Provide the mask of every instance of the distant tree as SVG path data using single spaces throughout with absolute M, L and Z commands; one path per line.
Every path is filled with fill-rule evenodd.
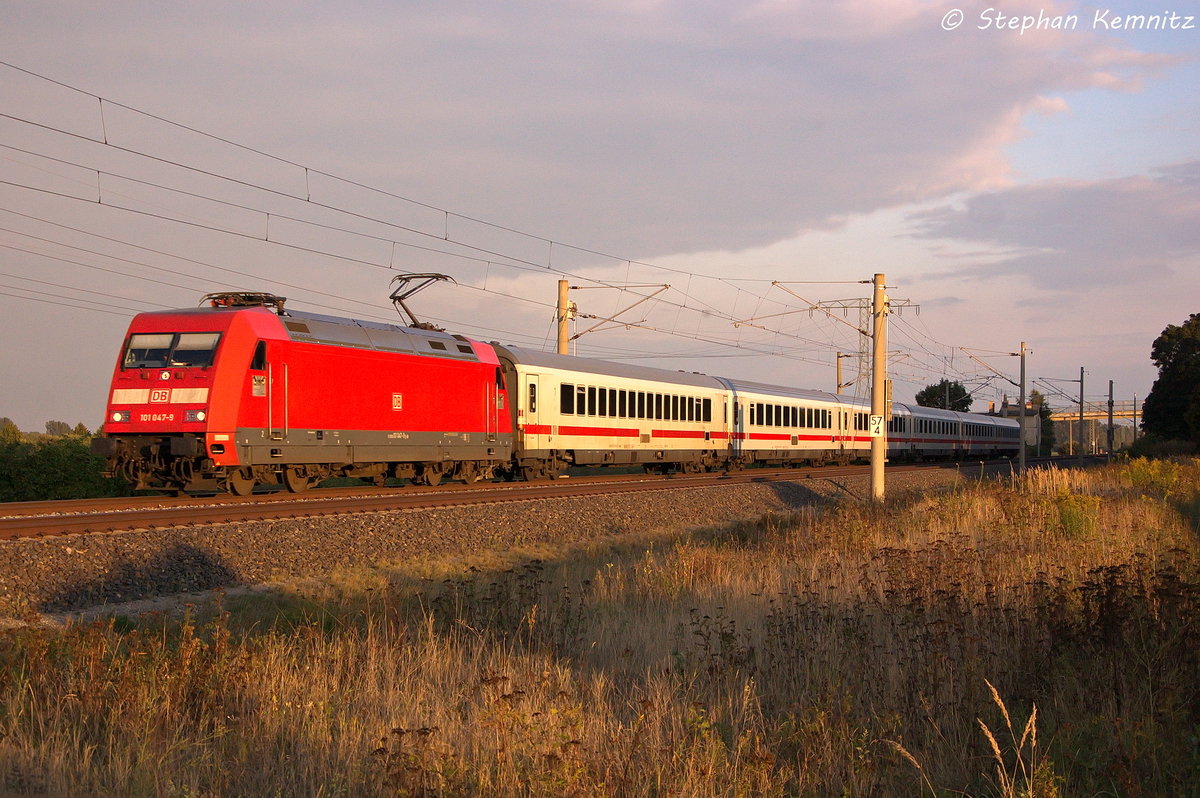
M 1045 396 L 1035 389 L 1030 392 L 1030 401 L 1032 406 L 1037 408 L 1040 421 L 1041 434 L 1040 439 L 1040 450 L 1044 455 L 1049 455 L 1056 441 L 1054 426 L 1051 420 L 1051 409 Z
M 0 443 L 17 443 L 21 441 L 21 434 L 19 429 L 8 417 L 0 418 Z
M 71 427 L 65 422 L 52 420 L 45 423 L 46 435 L 61 436 L 71 434 Z
M 959 381 L 950 381 L 943 379 L 937 383 L 929 385 L 916 394 L 915 398 L 918 405 L 926 407 L 939 408 L 962 412 L 969 412 L 973 401 L 966 388 Z M 947 408 L 947 383 L 949 387 L 949 407 Z
M 72 435 L 84 438 L 90 438 L 92 434 L 90 430 L 80 421 L 71 432 Z
M 1142 425 L 1144 430 L 1165 439 L 1200 440 L 1200 313 L 1191 315 L 1181 326 L 1168 325 L 1152 345 L 1151 359 L 1158 369 L 1159 375 L 1145 400 Z

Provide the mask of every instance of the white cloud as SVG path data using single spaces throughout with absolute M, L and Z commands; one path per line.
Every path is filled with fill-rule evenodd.
M 950 205 L 914 214 L 919 237 L 989 245 L 995 249 L 985 261 L 960 267 L 962 272 L 985 274 L 1013 273 L 1025 275 L 1034 285 L 1059 289 L 1086 283 L 1138 284 L 1152 277 L 1170 277 L 1182 270 L 1194 272 L 1200 264 L 1200 161 L 1167 167 L 1150 176 L 1134 176 L 1098 181 L 1045 181 L 971 196 L 959 205 Z

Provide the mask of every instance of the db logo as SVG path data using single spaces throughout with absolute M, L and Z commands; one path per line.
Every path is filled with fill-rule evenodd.
M 151 391 L 150 396 L 150 403 L 166 403 L 169 401 L 170 393 L 170 389 L 156 389 Z

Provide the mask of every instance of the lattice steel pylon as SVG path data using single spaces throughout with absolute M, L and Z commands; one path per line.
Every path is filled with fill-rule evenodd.
M 860 297 L 848 299 L 817 301 L 813 307 L 829 312 L 841 309 L 844 315 L 851 310 L 857 310 L 859 315 L 857 327 L 858 349 L 854 356 L 856 374 L 853 383 L 854 395 L 857 399 L 869 395 L 870 384 L 867 378 L 870 372 L 871 352 L 872 302 L 871 298 Z M 919 306 L 907 299 L 888 298 L 889 312 L 895 312 L 901 308 L 916 308 L 919 313 Z

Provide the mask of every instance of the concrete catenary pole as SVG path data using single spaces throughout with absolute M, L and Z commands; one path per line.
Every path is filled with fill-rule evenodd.
M 1026 466 L 1026 358 L 1027 351 L 1025 342 L 1021 342 L 1019 355 L 1020 359 L 1019 410 L 1019 434 L 1020 438 L 1019 453 L 1019 473 L 1024 473 Z
M 1078 439 L 1077 442 L 1078 446 L 1077 455 L 1079 461 L 1082 462 L 1084 455 L 1084 376 L 1085 374 L 1084 369 L 1081 365 L 1080 374 L 1079 417 Z
M 881 501 L 885 495 L 884 468 L 887 451 L 887 435 L 885 399 L 886 381 L 886 357 L 887 356 L 885 274 L 874 274 L 872 310 L 873 328 L 871 414 L 879 418 L 875 421 L 881 429 L 873 429 L 871 441 L 871 495 L 874 500 Z M 882 434 L 875 435 L 876 430 Z
M 559 280 L 558 285 L 557 318 L 557 353 L 563 355 L 569 354 L 568 348 L 569 344 L 569 280 Z
M 1138 428 L 1137 415 L 1138 417 L 1138 407 L 1136 395 L 1135 393 L 1133 396 L 1133 411 L 1132 409 L 1133 417 L 1133 434 L 1132 441 L 1136 442 L 1137 438 Z
M 1109 384 L 1108 413 L 1107 446 L 1107 454 L 1110 459 L 1113 453 L 1114 441 L 1114 428 L 1113 424 L 1114 404 L 1114 382 L 1110 379 Z
M 842 389 L 842 352 L 836 352 L 836 386 L 835 394 L 840 394 Z

